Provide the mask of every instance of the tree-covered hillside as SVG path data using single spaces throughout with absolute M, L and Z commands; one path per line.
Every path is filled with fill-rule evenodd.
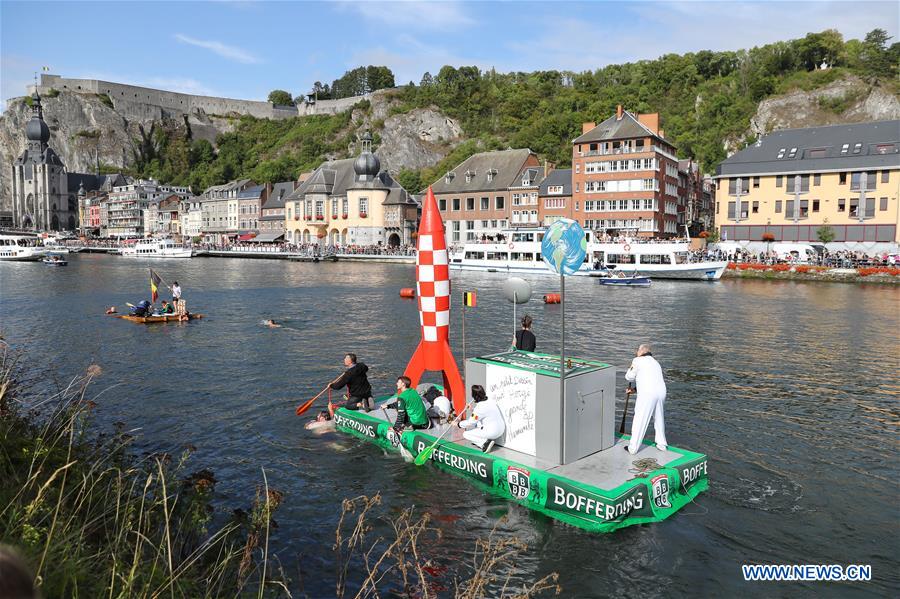
M 666 136 L 674 141 L 680 156 L 694 158 L 709 172 L 726 156 L 723 141 L 742 137 L 761 100 L 796 89 L 815 89 L 850 74 L 897 94 L 900 43 L 889 44 L 890 39 L 883 30 L 872 31 L 862 40 L 844 40 L 839 32 L 830 30 L 797 39 L 734 52 L 704 51 L 682 55 L 669 54 L 653 60 L 610 66 L 586 72 L 545 71 L 503 74 L 471 67 L 445 66 L 434 76 L 426 72 L 419 83 L 392 89 L 390 115 L 404 113 L 419 107 L 433 106 L 460 122 L 468 139 L 454 149 L 441 164 L 420 171 L 402 171 L 399 179 L 414 191 L 437 179 L 445 170 L 478 150 L 507 147 L 528 147 L 560 167 L 570 164 L 572 139 L 580 134 L 583 121 L 599 122 L 613 113 L 617 104 L 637 113 L 659 112 Z M 153 176 L 176 183 L 193 185 L 195 191 L 238 177 L 249 177 L 258 182 L 289 179 L 320 164 L 327 156 L 344 155 L 355 131 L 348 112 L 337 116 L 302 117 L 283 121 L 266 121 L 243 116 L 233 132 L 219 136 L 216 152 L 204 142 L 191 142 L 188 131 L 167 131 L 151 153 L 136 161 L 135 175 Z

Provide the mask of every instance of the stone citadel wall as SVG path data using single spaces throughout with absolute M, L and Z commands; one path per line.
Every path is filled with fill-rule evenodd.
M 186 94 L 130 85 L 91 79 L 77 79 L 65 78 L 55 75 L 42 74 L 37 90 L 41 95 L 45 95 L 52 89 L 77 93 L 89 94 L 108 95 L 115 106 L 140 112 L 139 105 L 150 105 L 169 111 L 188 114 L 201 111 L 209 115 L 245 114 L 260 118 L 277 119 L 316 114 L 335 114 L 349 109 L 354 105 L 368 96 L 362 96 L 333 100 L 321 100 L 316 103 L 303 102 L 297 106 L 279 106 L 265 102 Z M 29 93 L 33 93 L 35 86 L 29 86 Z

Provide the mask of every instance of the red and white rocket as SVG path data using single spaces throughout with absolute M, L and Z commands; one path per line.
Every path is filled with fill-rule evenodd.
M 422 337 L 406 368 L 405 375 L 410 378 L 413 386 L 417 385 L 424 371 L 442 371 L 445 393 L 452 402 L 458 414 L 465 408 L 465 388 L 449 343 L 449 323 L 451 296 L 450 288 L 449 259 L 443 223 L 432 189 L 429 187 L 424 202 L 417 240 L 416 272 L 418 304 Z

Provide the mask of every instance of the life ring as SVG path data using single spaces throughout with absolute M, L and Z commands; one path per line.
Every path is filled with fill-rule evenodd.
M 510 250 L 514 249 L 514 242 L 510 242 L 508 245 L 508 247 Z
M 630 245 L 626 243 L 623 247 L 623 249 L 625 252 L 629 252 L 631 250 L 631 246 Z

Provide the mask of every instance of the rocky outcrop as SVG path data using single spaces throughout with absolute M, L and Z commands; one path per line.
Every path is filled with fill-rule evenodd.
M 872 121 L 900 119 L 900 100 L 882 87 L 871 85 L 854 76 L 846 76 L 818 89 L 809 91 L 799 90 L 761 101 L 755 115 L 751 118 L 749 130 L 741 138 L 725 140 L 725 147 L 729 154 L 739 150 L 744 144 L 775 130 Z

